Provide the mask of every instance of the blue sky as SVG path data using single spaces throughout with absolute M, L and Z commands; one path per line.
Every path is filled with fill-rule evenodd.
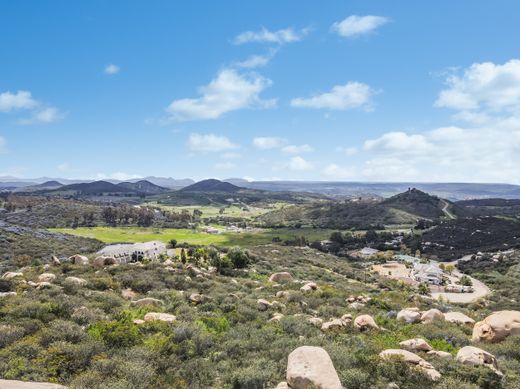
M 520 47 L 518 43 L 520 3 L 516 1 L 326 1 L 221 1 L 217 2 L 143 1 L 5 1 L 0 1 L 0 119 L 0 176 L 88 178 L 128 178 L 147 175 L 201 178 L 306 179 L 311 180 L 499 182 L 520 183 Z

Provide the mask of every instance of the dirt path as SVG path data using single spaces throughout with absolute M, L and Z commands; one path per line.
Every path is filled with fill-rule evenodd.
M 430 295 L 435 299 L 439 299 L 442 297 L 446 301 L 453 303 L 457 303 L 466 304 L 471 303 L 484 297 L 490 294 L 491 290 L 482 282 L 472 277 L 467 275 L 472 281 L 472 286 L 474 291 L 471 293 L 457 293 L 435 292 Z M 452 274 L 456 277 L 460 277 L 464 274 L 455 269 Z M 468 260 L 469 256 L 465 256 L 458 260 L 460 260 Z M 449 263 L 455 266 L 457 265 L 457 260 Z
M 445 204 L 444 205 L 442 209 L 442 213 L 443 211 L 447 218 L 452 219 L 452 220 L 456 218 L 448 209 L 449 207 L 449 203 L 447 201 L 443 200 L 441 201 Z

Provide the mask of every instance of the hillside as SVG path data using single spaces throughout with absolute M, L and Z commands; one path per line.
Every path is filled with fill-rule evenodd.
M 403 193 L 384 200 L 370 200 L 359 199 L 339 201 L 326 201 L 298 206 L 287 207 L 259 216 L 258 221 L 268 226 L 299 225 L 306 225 L 324 228 L 346 229 L 351 228 L 363 229 L 373 226 L 396 225 L 413 225 L 420 219 L 425 219 L 437 221 L 448 215 L 443 209 L 448 209 L 452 212 L 458 210 L 453 204 L 447 201 L 415 189 L 411 189 Z
M 149 181 L 145 180 L 141 180 L 136 182 L 124 182 L 117 184 L 118 187 L 128 189 L 137 193 L 150 194 L 156 194 L 163 193 L 169 191 L 169 189 L 156 185 Z
M 456 205 L 463 210 L 466 215 L 471 216 L 495 216 L 518 217 L 520 216 L 520 200 L 516 199 L 511 199 L 492 198 L 488 199 L 477 199 L 461 201 L 456 202 Z
M 241 190 L 241 188 L 237 186 L 230 183 L 214 179 L 207 179 L 188 186 L 181 189 L 181 191 L 186 192 L 216 192 L 235 193 Z

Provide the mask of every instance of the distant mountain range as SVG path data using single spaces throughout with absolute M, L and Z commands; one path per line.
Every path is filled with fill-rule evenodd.
M 314 181 L 249 181 L 239 178 L 229 178 L 222 181 L 236 187 L 279 192 L 304 192 L 320 194 L 335 197 L 389 197 L 406 191 L 412 187 L 453 201 L 471 199 L 501 198 L 508 199 L 520 199 L 520 186 L 508 184 L 455 183 L 373 182 L 336 182 Z M 94 180 L 81 180 L 43 177 L 34 179 L 23 179 L 11 176 L 2 176 L 0 180 L 0 190 L 14 190 L 27 192 L 42 189 L 51 189 L 56 188 L 60 185 L 71 185 L 97 182 Z M 145 189 L 145 193 L 161 193 L 162 189 L 176 190 L 192 186 L 196 182 L 190 178 L 181 179 L 150 176 L 140 179 L 134 179 L 125 181 L 115 180 L 106 180 L 102 181 L 116 185 L 125 183 L 124 188 L 135 190 L 140 190 L 127 184 L 132 183 L 137 183 L 145 181 L 163 189 L 151 188 Z M 216 180 L 204 180 L 206 190 L 196 186 L 189 190 L 200 191 L 213 191 L 216 189 L 208 189 L 211 182 Z M 235 189 L 218 184 L 221 188 L 219 192 L 231 192 Z M 123 188 L 119 187 L 119 192 L 124 192 Z

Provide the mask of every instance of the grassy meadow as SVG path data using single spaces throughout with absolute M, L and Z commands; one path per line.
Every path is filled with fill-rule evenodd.
M 74 229 L 70 228 L 61 228 L 52 230 L 83 237 L 93 238 L 109 244 L 114 243 L 131 243 L 158 240 L 166 243 L 173 239 L 177 240 L 180 243 L 185 243 L 201 245 L 234 246 L 234 245 L 247 246 L 270 243 L 276 238 L 283 240 L 293 239 L 297 237 L 304 236 L 308 241 L 327 239 L 333 230 L 323 229 L 309 229 L 305 228 L 297 229 L 291 229 L 287 228 L 279 229 L 264 229 L 241 233 L 225 232 L 218 234 L 208 234 L 201 231 L 189 229 L 185 229 L 142 227 L 83 227 Z

